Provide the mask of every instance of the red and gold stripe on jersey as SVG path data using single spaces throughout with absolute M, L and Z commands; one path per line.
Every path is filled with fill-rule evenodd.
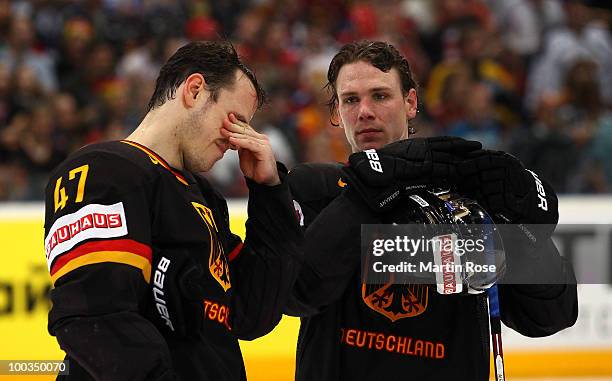
M 91 241 L 77 247 L 58 257 L 51 267 L 50 273 L 53 285 L 61 277 L 76 269 L 88 265 L 100 263 L 116 263 L 129 265 L 141 270 L 144 280 L 150 284 L 152 255 L 152 251 L 149 246 L 130 239 L 113 240 Z

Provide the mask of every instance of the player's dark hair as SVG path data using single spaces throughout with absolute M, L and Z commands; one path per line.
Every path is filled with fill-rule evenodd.
M 332 116 L 336 114 L 338 103 L 338 98 L 336 84 L 337 78 L 341 68 L 345 65 L 359 61 L 364 61 L 369 63 L 383 72 L 389 72 L 392 68 L 396 68 L 399 74 L 400 78 L 402 94 L 406 95 L 411 88 L 417 89 L 417 82 L 413 79 L 411 70 L 408 62 L 393 45 L 382 41 L 376 41 L 362 40 L 349 43 L 343 46 L 340 50 L 333 58 L 330 64 L 327 75 L 328 82 L 325 87 L 329 93 L 330 97 L 327 103 L 330 109 Z
M 250 80 L 255 88 L 257 97 L 257 109 L 265 103 L 266 98 L 264 90 L 260 87 L 253 72 L 242 63 L 233 45 L 228 41 L 220 41 L 201 41 L 191 42 L 178 49 L 161 68 L 156 84 L 154 92 L 148 104 L 147 112 L 163 104 L 176 96 L 176 90 L 191 74 L 198 73 L 204 75 L 207 90 L 211 92 L 211 99 L 215 102 L 218 98 L 219 89 L 228 88 L 234 85 L 236 70 L 241 70 Z

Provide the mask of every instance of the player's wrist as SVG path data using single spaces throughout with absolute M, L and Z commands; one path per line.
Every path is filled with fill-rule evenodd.
M 277 172 L 275 170 L 274 173 L 265 179 L 257 183 L 261 184 L 259 185 L 271 186 L 275 186 L 280 184 L 281 182 Z

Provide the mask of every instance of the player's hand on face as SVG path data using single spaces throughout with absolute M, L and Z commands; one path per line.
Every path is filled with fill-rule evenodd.
M 221 131 L 222 135 L 228 138 L 232 149 L 238 150 L 241 170 L 245 176 L 260 184 L 269 185 L 276 185 L 280 183 L 274 155 L 269 140 L 267 136 L 256 131 L 248 124 L 237 119 L 233 113 L 230 113 L 224 121 Z

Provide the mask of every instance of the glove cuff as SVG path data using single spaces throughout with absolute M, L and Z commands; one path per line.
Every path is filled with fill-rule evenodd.
M 396 183 L 383 187 L 378 187 L 365 185 L 351 167 L 343 167 L 342 172 L 348 186 L 346 187 L 347 197 L 354 199 L 359 198 L 368 205 L 371 210 L 378 213 L 390 210 L 397 198 L 401 197 L 402 193 L 400 184 Z

